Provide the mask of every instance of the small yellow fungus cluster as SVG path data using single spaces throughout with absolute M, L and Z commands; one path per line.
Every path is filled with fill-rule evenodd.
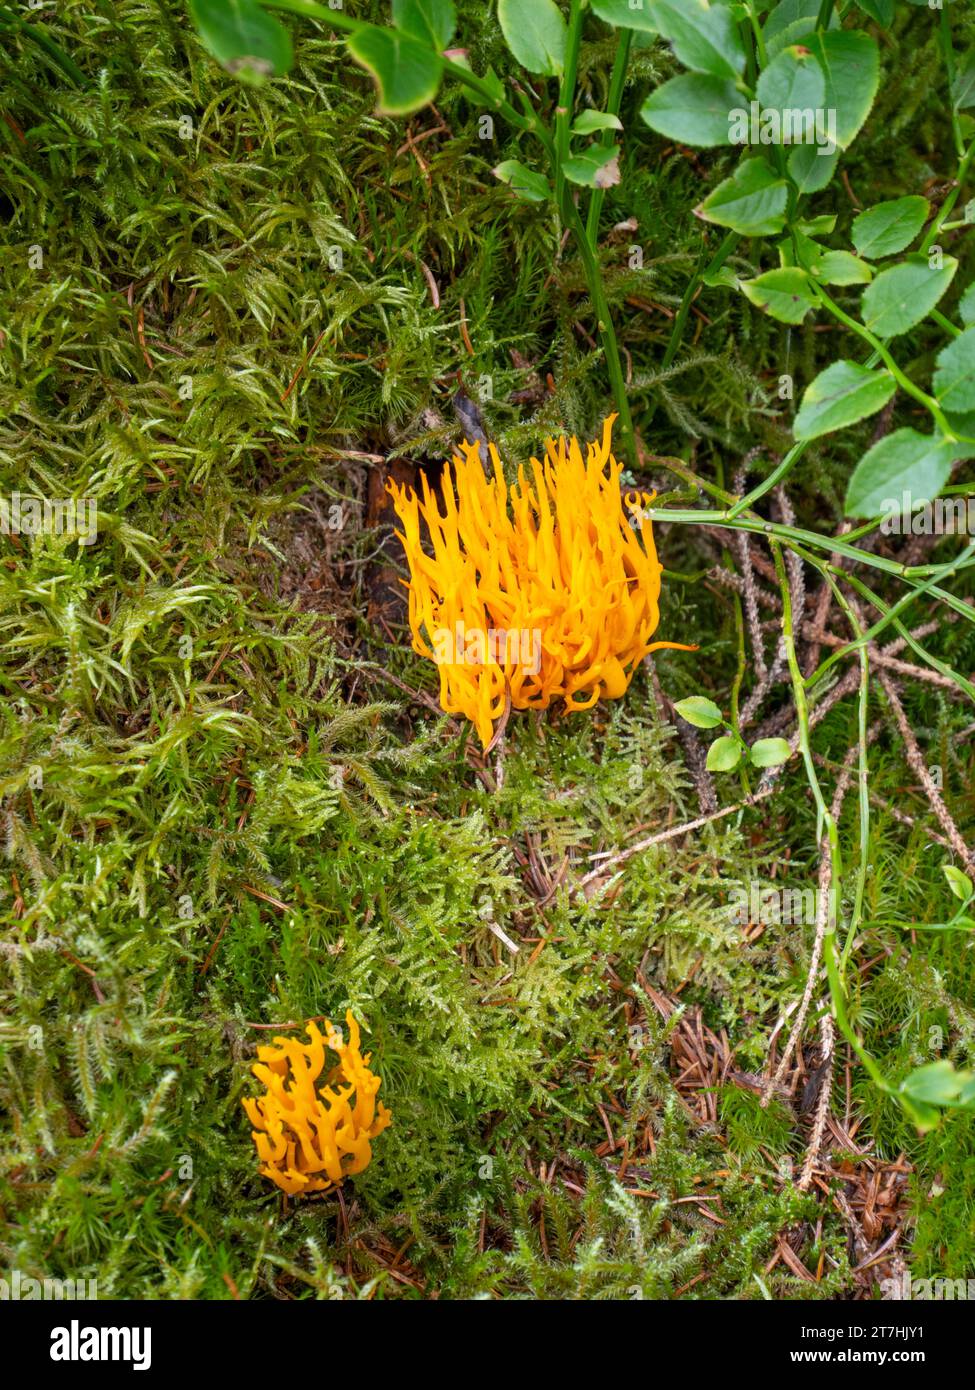
M 310 1044 L 278 1036 L 271 1045 L 258 1048 L 258 1061 L 251 1070 L 266 1087 L 265 1096 L 243 1099 L 243 1106 L 254 1128 L 252 1136 L 261 1162 L 260 1172 L 289 1195 L 326 1191 L 348 1176 L 364 1171 L 371 1159 L 371 1143 L 391 1122 L 391 1112 L 375 1099 L 382 1080 L 368 1069 L 371 1054 L 361 1055 L 359 1025 L 347 1011 L 348 1042 L 327 1022 L 324 1037 L 314 1022 L 305 1025 Z M 326 1066 L 326 1047 L 338 1055 L 338 1062 L 327 1071 L 323 1085 L 316 1090 L 315 1083 Z
M 446 712 L 463 714 L 474 724 L 485 748 L 509 702 L 514 709 L 545 709 L 559 698 L 575 711 L 591 708 L 599 699 L 623 696 L 641 659 L 656 648 L 678 644 L 649 641 L 658 624 L 661 569 L 645 509 L 653 494 L 620 492 L 621 465 L 611 456 L 612 415 L 605 421 L 601 443 L 588 445 L 585 460 L 576 438 L 547 441 L 544 463 L 532 458 L 529 473 L 519 465 L 517 482 L 508 488 L 496 448 L 489 446 L 494 475 L 486 476 L 478 446 L 465 444 L 442 474 L 442 509 L 424 474 L 422 499 L 410 488 L 388 485 L 403 531 L 399 533 L 410 569 L 409 612 L 414 651 L 436 662 L 440 672 L 440 704 Z M 421 538 L 421 516 L 427 527 L 426 549 Z

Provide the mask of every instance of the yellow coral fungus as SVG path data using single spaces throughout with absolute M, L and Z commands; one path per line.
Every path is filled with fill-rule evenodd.
M 409 613 L 415 651 L 439 664 L 441 708 L 468 717 L 486 747 L 509 699 L 515 709 L 543 709 L 560 697 L 572 710 L 590 709 L 600 697 L 615 698 L 624 694 L 641 659 L 656 648 L 681 644 L 648 641 L 657 627 L 661 572 L 645 507 L 654 495 L 634 492 L 621 496 L 621 467 L 611 455 L 612 415 L 605 421 L 601 443 L 588 445 L 585 461 L 576 438 L 547 441 L 544 464 L 532 458 L 529 477 L 520 465 L 517 482 L 508 488 L 496 448 L 489 446 L 494 476 L 486 476 L 478 446 L 465 444 L 442 474 L 443 512 L 424 474 L 422 501 L 412 489 L 388 485 L 403 531 L 399 533 L 409 565 Z M 421 540 L 420 517 L 426 523 L 428 549 Z
M 260 1172 L 289 1194 L 325 1191 L 366 1168 L 371 1159 L 371 1143 L 391 1122 L 391 1112 L 375 1099 L 382 1080 L 368 1069 L 371 1054 L 361 1055 L 359 1025 L 347 1011 L 348 1042 L 327 1022 L 324 1037 L 312 1021 L 305 1026 L 311 1044 L 276 1036 L 271 1045 L 257 1048 L 259 1061 L 252 1067 L 253 1074 L 267 1087 L 265 1096 L 243 1099 L 243 1106 L 254 1128 L 252 1135 L 261 1163 Z M 325 1068 L 326 1046 L 338 1055 L 339 1061 L 327 1073 L 324 1084 L 317 1090 L 313 1084 Z

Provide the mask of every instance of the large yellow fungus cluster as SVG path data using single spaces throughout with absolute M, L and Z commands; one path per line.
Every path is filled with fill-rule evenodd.
M 576 438 L 547 441 L 544 463 L 532 458 L 529 472 L 519 465 L 517 482 L 508 488 L 496 448 L 490 445 L 492 476 L 485 475 L 478 446 L 465 444 L 442 474 L 442 509 L 424 474 L 421 499 L 413 489 L 389 484 L 410 571 L 409 613 L 415 651 L 439 664 L 441 708 L 468 717 L 486 747 L 509 699 L 514 709 L 544 709 L 560 698 L 570 709 L 585 710 L 601 699 L 623 696 L 641 659 L 656 648 L 678 644 L 649 641 L 659 622 L 660 570 L 646 508 L 653 494 L 620 492 L 621 467 L 611 453 L 613 415 L 606 420 L 601 442 L 588 445 L 585 460 Z M 420 518 L 426 525 L 426 545 L 421 537 Z

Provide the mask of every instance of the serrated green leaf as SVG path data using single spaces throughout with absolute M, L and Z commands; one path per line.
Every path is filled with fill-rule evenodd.
M 783 49 L 759 75 L 756 94 L 762 110 L 789 111 L 814 112 L 823 108 L 825 99 L 825 79 L 817 58 L 808 49 L 795 45 Z M 801 143 L 797 140 L 790 143 Z
M 958 308 L 963 322 L 967 325 L 975 325 L 975 281 L 962 293 Z
M 861 304 L 861 315 L 864 325 L 879 338 L 888 339 L 906 332 L 924 319 L 936 305 L 949 286 L 957 269 L 957 260 L 945 256 L 940 268 L 932 268 L 925 259 L 911 259 L 882 271 L 864 292 Z
M 887 370 L 874 371 L 847 360 L 842 360 L 833 364 L 818 375 L 805 391 L 794 426 L 796 440 L 809 440 L 850 425 L 873 414 L 885 405 L 896 389 L 896 382 Z
M 822 0 L 781 0 L 772 9 L 763 26 L 763 33 L 768 59 L 772 59 L 784 48 L 803 40 L 815 31 Z M 828 26 L 832 29 L 839 28 L 839 19 L 834 9 Z
M 498 0 L 498 18 L 506 44 L 517 61 L 531 73 L 546 76 L 559 76 L 563 73 L 567 36 L 567 24 L 554 0 Z
M 967 412 L 975 410 L 975 326 L 965 330 L 938 355 L 937 366 L 933 380 L 934 393 L 940 404 L 947 410 L 954 412 Z
M 808 273 L 800 267 L 785 267 L 769 271 L 750 281 L 740 281 L 740 287 L 747 298 L 758 307 L 780 321 L 791 324 L 799 324 L 816 303 Z
M 901 252 L 912 242 L 921 230 L 930 212 L 930 206 L 926 199 L 917 194 L 880 203 L 860 213 L 854 220 L 851 231 L 853 245 L 861 255 L 871 259 L 875 259 Z
M 742 100 L 741 94 L 732 80 L 690 72 L 673 78 L 654 90 L 643 104 L 640 114 L 645 123 L 660 134 L 688 145 L 705 147 L 730 144 L 730 112 L 739 107 Z
M 826 251 L 819 261 L 817 277 L 824 284 L 840 286 L 869 283 L 874 274 L 873 267 L 864 260 L 846 251 Z
M 937 497 L 947 481 L 957 454 L 956 447 L 940 436 L 925 436 L 910 428 L 902 428 L 880 439 L 859 461 L 849 481 L 844 510 L 847 516 L 872 517 L 887 515 L 901 510 L 901 499 L 905 493 L 913 505 L 930 501 Z
M 875 40 L 863 31 L 843 30 L 812 35 L 806 42 L 819 61 L 825 80 L 824 108 L 836 111 L 836 140 L 841 149 L 847 149 L 863 126 L 873 104 L 879 83 L 879 54 Z
M 709 4 L 706 0 L 644 0 L 649 5 L 651 20 L 659 33 L 670 42 L 676 56 L 684 66 L 694 71 L 735 79 L 745 70 L 745 52 L 740 33 L 728 5 L 719 2 Z
M 797 229 L 792 237 L 781 244 L 780 251 L 784 264 L 790 264 L 793 248 L 797 253 L 798 263 L 810 272 L 815 281 L 822 284 L 843 285 L 869 283 L 873 276 L 873 268 L 866 262 L 848 252 L 828 250 Z
M 752 158 L 742 162 L 731 177 L 719 184 L 694 212 L 701 218 L 749 236 L 780 232 L 784 228 L 788 193 L 788 184 L 778 177 L 763 158 Z

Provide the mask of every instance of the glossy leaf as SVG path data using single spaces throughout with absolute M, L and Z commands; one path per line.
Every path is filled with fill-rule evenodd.
M 906 332 L 924 319 L 936 305 L 951 283 L 958 264 L 954 258 L 945 256 L 940 268 L 931 267 L 925 258 L 911 259 L 881 272 L 864 292 L 861 304 L 861 315 L 864 325 L 879 338 L 888 339 Z
M 926 199 L 917 194 L 880 203 L 860 213 L 854 220 L 851 231 L 852 243 L 862 256 L 874 259 L 898 253 L 906 248 L 920 232 L 930 212 L 930 206 Z
M 567 28 L 565 20 L 554 0 L 498 0 L 498 18 L 506 44 L 518 63 L 532 73 L 544 76 L 560 76 L 563 71 L 567 38 Z
M 370 73 L 378 89 L 380 111 L 387 114 L 408 114 L 428 104 L 436 97 L 443 69 L 442 61 L 427 44 L 384 28 L 368 25 L 348 37 L 347 46 L 354 59 Z
M 925 436 L 910 428 L 902 428 L 884 437 L 869 449 L 856 466 L 848 484 L 844 511 L 848 516 L 869 517 L 888 515 L 901 508 L 901 499 L 906 493 L 911 506 L 930 501 L 937 497 L 948 480 L 958 450 L 941 436 Z
M 643 104 L 640 114 L 645 123 L 660 134 L 688 145 L 705 147 L 731 144 L 729 112 L 740 107 L 743 98 L 732 80 L 696 73 L 675 76 L 654 90 Z
M 821 372 L 805 391 L 794 425 L 795 439 L 809 440 L 850 425 L 873 414 L 884 406 L 894 393 L 897 384 L 888 371 L 872 370 L 842 359 Z
M 788 183 L 776 175 L 765 159 L 753 158 L 742 162 L 731 177 L 719 184 L 695 212 L 701 218 L 749 236 L 781 232 L 784 226 L 788 194 Z

